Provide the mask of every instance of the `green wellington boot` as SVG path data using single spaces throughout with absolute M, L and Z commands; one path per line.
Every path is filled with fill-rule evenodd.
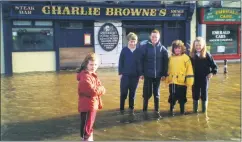
M 207 112 L 208 101 L 202 101 L 202 111 L 203 113 Z
M 193 112 L 196 113 L 198 112 L 198 107 L 199 101 L 194 100 L 193 103 Z

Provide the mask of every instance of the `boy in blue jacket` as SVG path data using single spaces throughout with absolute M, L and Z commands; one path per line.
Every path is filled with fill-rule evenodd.
M 154 96 L 154 111 L 156 116 L 160 117 L 159 111 L 160 91 L 160 80 L 164 81 L 166 76 L 167 76 L 168 64 L 168 52 L 166 48 L 160 43 L 160 32 L 157 30 L 153 30 L 151 33 L 150 38 L 147 42 L 143 43 L 140 48 L 142 52 L 141 58 L 142 68 L 142 74 L 141 79 L 145 78 L 144 79 L 143 92 L 143 112 L 147 112 L 148 105 L 148 101 L 151 97 L 153 93 Z
M 123 115 L 124 111 L 125 101 L 129 92 L 129 112 L 133 114 L 134 112 L 134 102 L 140 74 L 141 74 L 140 55 L 140 51 L 138 50 L 136 46 L 138 38 L 136 34 L 131 32 L 127 36 L 128 42 L 128 46 L 123 48 L 120 54 L 118 70 L 120 78 L 120 111 Z

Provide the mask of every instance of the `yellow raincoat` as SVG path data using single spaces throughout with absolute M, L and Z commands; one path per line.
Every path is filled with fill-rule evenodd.
M 185 54 L 181 54 L 183 55 L 177 56 L 173 55 L 169 57 L 168 70 L 168 76 L 166 78 L 166 83 L 169 84 L 175 84 L 188 86 L 192 86 L 194 82 L 194 75 L 191 61 L 189 57 Z

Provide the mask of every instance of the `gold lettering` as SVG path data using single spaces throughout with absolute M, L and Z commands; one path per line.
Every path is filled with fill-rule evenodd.
M 150 12 L 150 16 L 156 16 L 156 11 L 157 13 L 156 9 L 151 9 Z
M 215 13 L 216 15 L 221 14 L 231 14 L 238 15 L 238 12 L 234 10 L 226 10 L 222 9 L 224 10 L 217 10 Z
M 122 9 L 120 8 L 115 8 L 114 11 L 114 16 L 122 16 Z
M 44 6 L 42 9 L 42 13 L 46 14 L 50 14 L 50 6 Z
M 55 7 L 57 6 L 52 6 L 52 14 L 55 14 L 61 15 L 61 7 L 59 6 Z M 56 8 L 57 8 L 57 9 L 56 10 Z M 57 12 L 58 13 L 56 13 L 56 12 Z
M 62 13 L 64 15 L 70 15 L 70 12 L 69 7 L 65 7 Z
M 131 8 L 131 15 L 134 16 L 140 16 L 142 9 L 135 9 Z
M 143 9 L 142 16 L 149 16 L 149 10 L 151 9 Z
M 113 13 L 114 9 L 112 8 L 106 8 L 106 16 L 112 16 L 114 12 Z
M 72 15 L 79 15 L 79 7 L 71 7 L 71 11 Z
M 123 14 L 124 16 L 128 16 L 130 13 L 130 9 L 126 8 L 123 10 Z
M 92 8 L 90 6 L 88 9 L 88 15 L 92 15 Z
M 220 18 L 231 19 L 232 17 L 232 15 L 220 15 Z
M 161 9 L 159 12 L 159 16 L 165 16 L 166 14 L 166 9 Z
M 83 15 L 87 15 L 87 11 L 85 11 L 85 7 L 81 7 L 80 10 L 80 14 Z
M 93 15 L 98 16 L 96 15 L 100 15 L 100 8 L 93 8 Z

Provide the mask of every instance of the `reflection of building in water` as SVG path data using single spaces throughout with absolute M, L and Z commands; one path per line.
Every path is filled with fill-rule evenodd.
M 195 3 L 189 1 L 187 2 L 152 2 L 146 1 L 142 2 L 128 1 L 116 3 L 94 2 L 28 2 L 27 4 L 22 2 L 10 2 L 3 2 L 3 36 L 4 65 L 6 74 L 10 74 L 14 72 L 43 71 L 58 71 L 62 69 L 74 68 L 78 67 L 87 53 L 93 51 L 97 53 L 101 59 L 101 67 L 117 67 L 119 57 L 122 47 L 127 45 L 126 35 L 130 32 L 135 32 L 138 36 L 139 41 L 148 40 L 150 32 L 154 29 L 158 29 L 161 34 L 161 41 L 164 46 L 170 46 L 172 41 L 176 39 L 182 40 L 189 49 L 190 42 L 195 38 L 195 24 L 196 14 L 193 14 L 195 9 Z M 106 46 L 110 51 L 104 50 L 98 39 L 99 28 L 106 23 L 110 23 L 114 25 L 118 32 L 117 36 L 111 36 L 106 42 Z M 110 32 L 117 31 L 111 26 L 107 26 L 103 28 L 105 32 Z M 112 47 L 114 40 L 118 40 L 117 44 L 113 49 Z
M 199 2 L 199 4 L 197 10 L 199 15 L 200 15 L 199 19 L 198 28 L 198 35 L 204 37 L 206 40 L 208 49 L 213 56 L 215 60 L 228 59 L 240 59 L 241 57 L 241 37 L 240 39 L 241 31 L 241 2 L 239 1 L 235 2 L 229 1 L 223 1 L 211 2 L 206 4 L 202 4 L 206 2 L 205 1 L 203 2 Z M 221 46 L 225 49 L 224 51 L 220 50 Z

